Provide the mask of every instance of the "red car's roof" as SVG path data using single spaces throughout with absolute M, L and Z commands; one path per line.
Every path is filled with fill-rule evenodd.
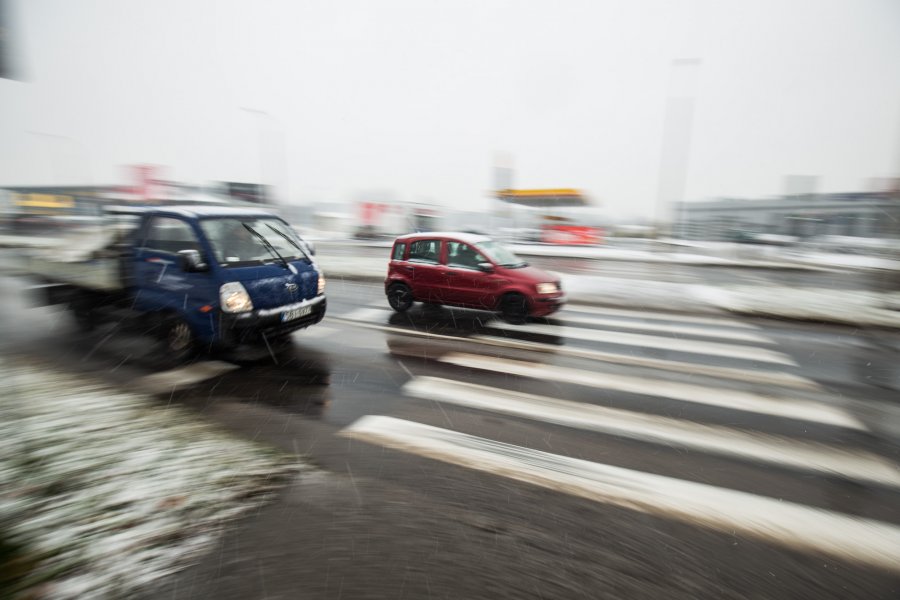
M 396 238 L 396 241 L 407 241 L 425 239 L 451 239 L 461 241 L 472 245 L 493 240 L 487 236 L 461 232 L 422 232 L 403 235 Z

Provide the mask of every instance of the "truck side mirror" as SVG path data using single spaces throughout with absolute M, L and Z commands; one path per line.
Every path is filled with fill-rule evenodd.
M 494 268 L 492 264 L 487 262 L 480 262 L 477 266 L 478 269 L 483 272 L 490 273 L 494 271 Z
M 193 249 L 185 249 L 178 252 L 181 269 L 185 272 L 201 272 L 208 271 L 209 268 L 207 264 L 203 262 L 199 252 Z

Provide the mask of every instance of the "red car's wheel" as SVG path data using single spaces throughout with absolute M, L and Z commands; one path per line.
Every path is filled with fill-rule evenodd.
M 395 283 L 388 288 L 387 295 L 388 301 L 392 309 L 398 312 L 404 312 L 412 306 L 413 302 L 413 296 L 409 287 L 401 283 Z

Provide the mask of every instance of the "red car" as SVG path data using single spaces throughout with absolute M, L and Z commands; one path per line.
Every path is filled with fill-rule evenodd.
M 509 322 L 522 322 L 529 316 L 544 316 L 554 313 L 564 305 L 566 298 L 562 291 L 558 277 L 529 265 L 499 243 L 486 236 L 461 233 L 431 233 L 407 234 L 397 238 L 393 244 L 385 287 L 388 302 L 395 311 L 404 312 L 416 301 L 427 303 L 497 311 Z

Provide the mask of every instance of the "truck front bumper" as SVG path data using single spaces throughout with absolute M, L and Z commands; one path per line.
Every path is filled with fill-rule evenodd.
M 327 303 L 325 295 L 295 303 L 268 309 L 261 309 L 237 314 L 220 313 L 220 326 L 219 337 L 222 343 L 227 346 L 261 343 L 278 339 L 298 330 L 320 322 L 326 313 Z

